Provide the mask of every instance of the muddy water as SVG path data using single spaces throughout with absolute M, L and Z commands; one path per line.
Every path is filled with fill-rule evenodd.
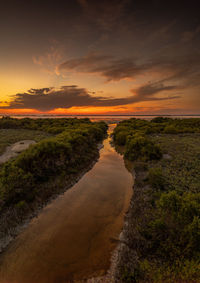
M 66 192 L 44 208 L 37 218 L 34 218 L 28 226 L 14 241 L 0 259 L 0 283 L 61 283 L 72 282 L 104 274 L 109 267 L 111 253 L 116 246 L 116 242 L 123 224 L 124 215 L 128 207 L 132 192 L 132 175 L 125 169 L 123 158 L 111 147 L 108 137 L 104 142 L 104 146 L 100 152 L 100 158 L 93 168 L 83 176 L 81 180 Z M 109 131 L 112 131 L 114 125 L 110 125 Z

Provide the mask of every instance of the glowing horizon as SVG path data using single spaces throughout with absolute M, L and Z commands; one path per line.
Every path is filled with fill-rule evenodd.
M 2 24 L 5 28 L 0 31 L 2 41 L 0 49 L 0 113 L 11 114 L 75 114 L 133 114 L 137 113 L 152 114 L 195 114 L 200 113 L 200 80 L 200 59 L 199 44 L 200 23 L 195 5 L 190 7 L 190 11 L 188 15 L 188 6 L 184 1 L 181 6 L 173 2 L 166 3 L 163 10 L 163 5 L 157 1 L 151 5 L 141 1 L 124 1 L 120 0 L 102 1 L 78 0 L 65 2 L 61 1 L 60 6 L 39 4 L 32 0 L 19 7 L 17 0 L 12 7 L 5 2 L 0 13 Z

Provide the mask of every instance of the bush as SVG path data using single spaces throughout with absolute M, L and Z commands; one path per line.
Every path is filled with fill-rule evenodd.
M 152 142 L 152 141 L 147 138 L 146 137 L 137 135 L 137 136 L 129 138 L 129 139 L 126 144 L 125 152 L 124 157 L 132 161 L 139 159 L 148 160 L 160 159 L 162 155 L 159 147 Z
M 199 203 L 200 194 L 188 193 L 184 193 L 183 195 L 179 195 L 176 191 L 171 191 L 167 193 L 162 193 L 160 198 L 157 202 L 157 207 L 155 211 L 154 218 L 146 227 L 142 233 L 149 241 L 149 248 L 147 252 L 150 255 L 158 256 L 168 262 L 173 262 L 177 260 L 187 260 L 200 258 L 200 201 Z
M 22 199 L 23 200 L 25 195 L 27 199 L 31 197 L 34 186 L 34 179 L 32 174 L 30 173 L 25 173 L 23 169 L 16 166 L 11 161 L 3 166 L 0 176 L 0 199 L 4 201 L 5 205 L 16 203 Z
M 25 172 L 29 172 L 34 175 L 35 181 L 45 181 L 51 176 L 64 170 L 70 161 L 72 154 L 72 149 L 69 143 L 64 144 L 54 139 L 48 139 L 43 141 L 42 141 L 20 154 L 13 163 L 19 168 L 23 169 Z
M 121 131 L 117 134 L 119 135 L 116 135 L 115 141 L 117 145 L 122 146 L 124 146 L 126 144 L 126 140 L 128 135 L 128 132 L 126 131 Z
M 168 125 L 170 126 L 166 126 L 164 129 L 164 133 L 167 134 L 175 134 L 179 133 L 178 129 L 173 125 Z
M 151 168 L 149 171 L 147 179 L 148 183 L 153 187 L 151 188 L 154 188 L 158 190 L 164 190 L 164 189 L 166 185 L 166 181 L 162 173 L 162 172 L 161 168 Z
M 200 282 L 200 213 L 199 172 L 198 168 L 199 162 L 199 152 L 198 135 L 180 135 L 171 142 L 170 137 L 162 134 L 200 133 L 200 119 L 175 119 L 158 117 L 150 121 L 146 121 L 138 119 L 130 119 L 119 123 L 114 131 L 114 138 L 115 144 L 121 144 L 125 143 L 125 157 L 133 161 L 137 160 L 134 164 L 136 171 L 136 192 L 134 196 L 135 205 L 131 208 L 130 228 L 127 234 L 127 240 L 129 244 L 133 249 L 133 256 L 124 252 L 123 256 L 122 267 L 120 271 L 122 282 Z M 155 168 L 155 162 L 145 162 L 154 159 L 159 159 L 162 153 L 157 145 L 159 143 L 165 153 L 177 157 L 170 160 L 161 160 Z M 140 164 L 141 162 L 146 164 L 150 169 L 146 179 L 144 169 Z M 126 268 L 122 269 L 125 260 L 125 264 Z M 144 186 L 148 183 L 151 186 Z M 142 216 L 137 213 L 142 212 Z
M 69 119 L 69 121 L 58 119 L 51 119 L 54 124 L 58 123 L 60 125 L 67 122 L 69 127 L 56 136 L 44 140 L 30 147 L 19 155 L 13 160 L 8 162 L 3 165 L 0 174 L 0 199 L 3 204 L 7 206 L 25 201 L 30 202 L 36 197 L 39 185 L 50 180 L 55 178 L 60 175 L 65 174 L 76 174 L 93 156 L 97 149 L 97 143 L 103 139 L 106 133 L 107 126 L 104 122 L 96 123 L 92 123 L 87 119 L 83 119 L 84 121 L 79 122 L 78 119 Z M 47 125 L 49 128 L 49 121 L 46 119 L 38 119 L 37 124 L 42 126 Z M 28 119 L 20 122 L 27 126 L 30 124 Z

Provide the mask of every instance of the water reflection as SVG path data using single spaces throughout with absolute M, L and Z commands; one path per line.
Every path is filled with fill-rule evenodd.
M 111 147 L 108 137 L 104 142 L 104 148 L 101 149 L 99 161 L 95 165 L 77 184 L 60 196 L 45 208 L 43 210 L 38 217 L 33 219 L 28 227 L 16 239 L 10 246 L 8 250 L 1 256 L 0 283 L 54 283 L 71 282 L 98 275 L 104 274 L 109 266 L 110 255 L 116 244 L 113 239 L 117 238 L 122 227 L 124 214 L 128 207 L 132 192 L 132 175 L 125 169 L 123 158 Z M 114 125 L 110 125 L 109 131 L 112 131 Z

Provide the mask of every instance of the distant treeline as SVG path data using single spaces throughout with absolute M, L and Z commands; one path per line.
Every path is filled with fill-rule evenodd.
M 174 119 L 158 117 L 149 121 L 137 119 L 132 119 L 120 122 L 114 130 L 114 141 L 116 146 L 123 146 L 124 157 L 134 162 L 136 177 L 132 207 L 129 213 L 130 218 L 126 241 L 129 245 L 129 249 L 123 256 L 128 259 L 119 267 L 119 275 L 121 282 L 200 282 L 200 145 L 199 141 L 200 135 L 200 119 Z M 162 158 L 164 153 L 167 159 Z
M 105 137 L 107 130 L 107 125 L 103 122 L 93 123 L 88 119 L 31 119 L 27 118 L 21 119 L 14 119 L 7 117 L 3 117 L 0 121 L 0 128 L 19 128 L 40 130 L 56 134 L 55 136 L 45 139 L 36 144 L 31 146 L 14 159 L 4 164 L 0 170 L 0 210 L 3 210 L 10 206 L 21 209 L 26 206 L 37 198 L 40 198 L 45 183 L 53 182 L 59 176 L 68 176 L 77 174 L 80 170 L 89 165 L 97 154 L 97 145 Z

